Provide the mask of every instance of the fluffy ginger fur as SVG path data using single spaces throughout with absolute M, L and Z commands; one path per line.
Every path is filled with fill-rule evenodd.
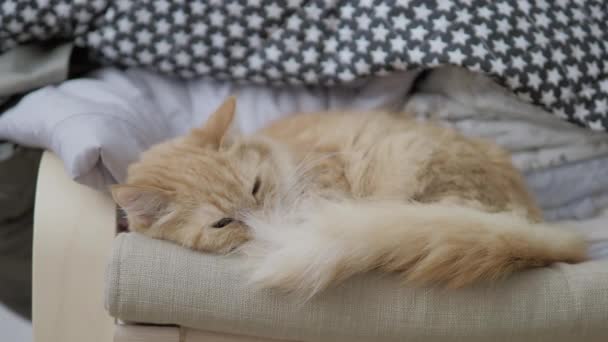
M 245 245 L 243 252 L 254 258 L 252 281 L 265 287 L 277 288 L 309 297 L 332 284 L 359 273 L 374 269 L 391 272 L 400 272 L 407 283 L 419 285 L 441 283 L 451 288 L 463 287 L 480 280 L 498 280 L 513 272 L 524 268 L 545 266 L 557 261 L 568 262 L 582 261 L 586 243 L 571 233 L 541 224 L 532 224 L 520 216 L 509 213 L 487 213 L 476 209 L 442 203 L 422 204 L 387 201 L 364 202 L 360 201 L 320 202 L 306 219 L 289 222 L 280 219 L 271 223 L 253 221 L 256 228 L 255 243 Z M 277 233 L 277 222 L 283 223 Z
M 251 137 L 235 136 L 228 133 L 234 115 L 235 99 L 230 97 L 204 125 L 185 136 L 158 145 L 145 152 L 139 161 L 130 166 L 127 183 L 111 189 L 115 200 L 126 212 L 132 230 L 157 238 L 169 240 L 200 251 L 222 253 L 234 251 L 247 255 L 254 282 L 264 287 L 278 288 L 311 296 L 330 285 L 358 273 L 373 269 L 401 273 L 408 282 L 419 284 L 441 283 L 451 287 L 460 287 L 484 280 L 495 280 L 520 269 L 543 266 L 555 262 L 580 262 L 586 258 L 586 243 L 579 235 L 542 224 L 541 213 L 528 193 L 521 176 L 511 163 L 509 154 L 489 142 L 465 137 L 450 129 L 415 121 L 404 114 L 378 112 L 356 113 L 318 113 L 297 115 L 275 122 Z

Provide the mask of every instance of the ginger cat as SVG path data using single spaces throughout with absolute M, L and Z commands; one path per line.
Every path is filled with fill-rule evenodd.
M 252 136 L 233 136 L 228 132 L 235 110 L 235 98 L 229 98 L 205 124 L 187 135 L 158 145 L 143 153 L 140 160 L 130 166 L 126 184 L 112 187 L 113 198 L 126 213 L 132 230 L 205 252 L 227 253 L 235 250 L 249 256 L 253 263 L 253 279 L 264 287 L 273 287 L 312 295 L 330 285 L 360 272 L 375 269 L 402 273 L 406 280 L 418 284 L 441 283 L 450 287 L 461 287 L 478 281 L 498 279 L 520 269 L 542 266 L 555 262 L 580 262 L 586 259 L 586 244 L 580 235 L 541 224 L 542 214 L 527 191 L 521 176 L 511 163 L 509 154 L 490 142 L 465 137 L 450 129 L 415 121 L 404 114 L 376 112 L 358 113 L 322 113 L 295 115 L 273 123 Z

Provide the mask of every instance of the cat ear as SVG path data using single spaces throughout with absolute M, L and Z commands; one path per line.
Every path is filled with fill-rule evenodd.
M 227 137 L 234 119 L 236 106 L 236 96 L 229 96 L 209 118 L 202 128 L 193 130 L 191 134 L 199 143 L 206 145 L 210 145 L 216 148 L 219 148 Z
M 129 224 L 136 228 L 148 228 L 166 214 L 170 201 L 170 197 L 163 190 L 154 188 L 130 185 L 116 185 L 111 188 L 112 195 L 115 201 L 126 213 L 129 221 Z

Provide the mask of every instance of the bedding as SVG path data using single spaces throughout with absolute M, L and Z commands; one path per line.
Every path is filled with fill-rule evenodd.
M 68 68 L 70 56 L 72 52 L 72 44 L 65 43 L 51 48 L 47 47 L 39 46 L 35 44 L 23 45 L 6 52 L 0 55 L 0 106 L 3 98 L 7 99 L 11 96 L 35 89 L 50 84 L 57 83 L 66 79 L 68 75 Z
M 587 238 L 590 243 L 589 254 L 592 259 L 608 259 L 608 206 L 605 206 L 603 211 L 597 216 L 583 220 L 566 220 L 560 221 L 560 224 L 568 228 L 575 229 L 583 233 Z
M 506 89 L 487 77 L 461 68 L 451 67 L 434 69 L 427 77 L 417 82 L 416 89 L 406 103 L 404 110 L 415 113 L 420 117 L 443 122 L 469 135 L 491 139 L 511 151 L 516 165 L 523 170 L 539 169 L 584 159 L 589 159 L 608 154 L 608 141 L 603 134 L 574 128 L 572 126 L 554 119 L 540 108 L 528 104 L 515 97 Z
M 608 208 L 608 180 L 606 176 L 608 168 L 608 155 L 597 158 L 558 166 L 545 170 L 532 171 L 524 173 L 525 179 L 530 190 L 539 201 L 546 219 L 551 221 L 577 218 L 581 219 L 595 215 L 603 208 Z
M 225 1 L 154 1 L 8 0 L 2 2 L 0 13 L 0 53 L 30 41 L 71 40 L 77 46 L 89 49 L 92 58 L 114 65 L 143 67 L 163 73 L 185 77 L 208 75 L 216 79 L 240 80 L 262 84 L 321 85 L 343 84 L 373 75 L 384 75 L 407 70 L 452 65 L 487 74 L 524 100 L 535 104 L 561 118 L 596 130 L 607 131 L 608 124 L 608 9 L 601 0 L 555 1 L 502 0 L 489 2 L 480 0 L 405 1 L 397 0 L 355 1 L 287 0 Z
M 6 111 L 0 118 L 0 138 L 14 141 L 26 145 L 42 147 L 55 152 L 62 158 L 71 177 L 80 182 L 106 191 L 108 185 L 125 180 L 127 165 L 134 161 L 142 151 L 159 142 L 185 133 L 190 128 L 201 125 L 225 98 L 232 94 L 238 94 L 239 102 L 237 111 L 236 128 L 245 133 L 250 133 L 283 115 L 298 111 L 309 111 L 346 108 L 369 109 L 388 107 L 397 108 L 401 106 L 409 91 L 417 72 L 398 73 L 388 77 L 341 88 L 264 87 L 206 80 L 183 81 L 138 69 L 131 69 L 124 72 L 115 68 L 106 68 L 80 79 L 69 80 L 57 86 L 50 86 L 28 94 L 14 107 Z
M 201 79 L 184 81 L 139 69 L 119 70 L 115 68 L 105 68 L 88 76 L 41 89 L 26 96 L 14 107 L 0 117 L 0 137 L 27 145 L 41 147 L 55 152 L 62 158 L 71 177 L 80 182 L 105 191 L 109 185 L 124 180 L 128 164 L 136 160 L 141 152 L 156 143 L 184 133 L 190 128 L 200 125 L 228 94 L 238 94 L 236 129 L 244 133 L 251 133 L 271 121 L 294 112 L 349 108 L 361 110 L 371 109 L 408 110 L 418 114 L 420 120 L 436 119 L 471 136 L 482 136 L 496 141 L 511 151 L 515 165 L 523 171 L 530 186 L 549 220 L 591 217 L 608 204 L 608 180 L 603 175 L 608 164 L 608 134 L 586 130 L 555 119 L 533 106 L 525 104 L 489 79 L 456 70 L 437 69 L 416 86 L 419 90 L 412 92 L 413 81 L 420 75 L 417 71 L 405 72 L 339 87 L 267 87 Z

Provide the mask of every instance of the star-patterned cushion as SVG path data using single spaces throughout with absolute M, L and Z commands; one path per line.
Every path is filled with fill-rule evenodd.
M 608 3 L 602 0 L 349 0 L 334 2 L 319 0 L 91 0 L 3 0 L 0 5 L 0 52 L 20 43 L 53 38 L 73 39 L 78 46 L 89 48 L 92 58 L 111 64 L 146 67 L 164 73 L 188 77 L 207 75 L 216 78 L 271 84 L 339 84 L 374 75 L 384 75 L 393 71 L 423 67 L 428 68 L 449 64 L 488 74 L 525 100 L 541 106 L 559 117 L 596 130 L 608 130 Z

